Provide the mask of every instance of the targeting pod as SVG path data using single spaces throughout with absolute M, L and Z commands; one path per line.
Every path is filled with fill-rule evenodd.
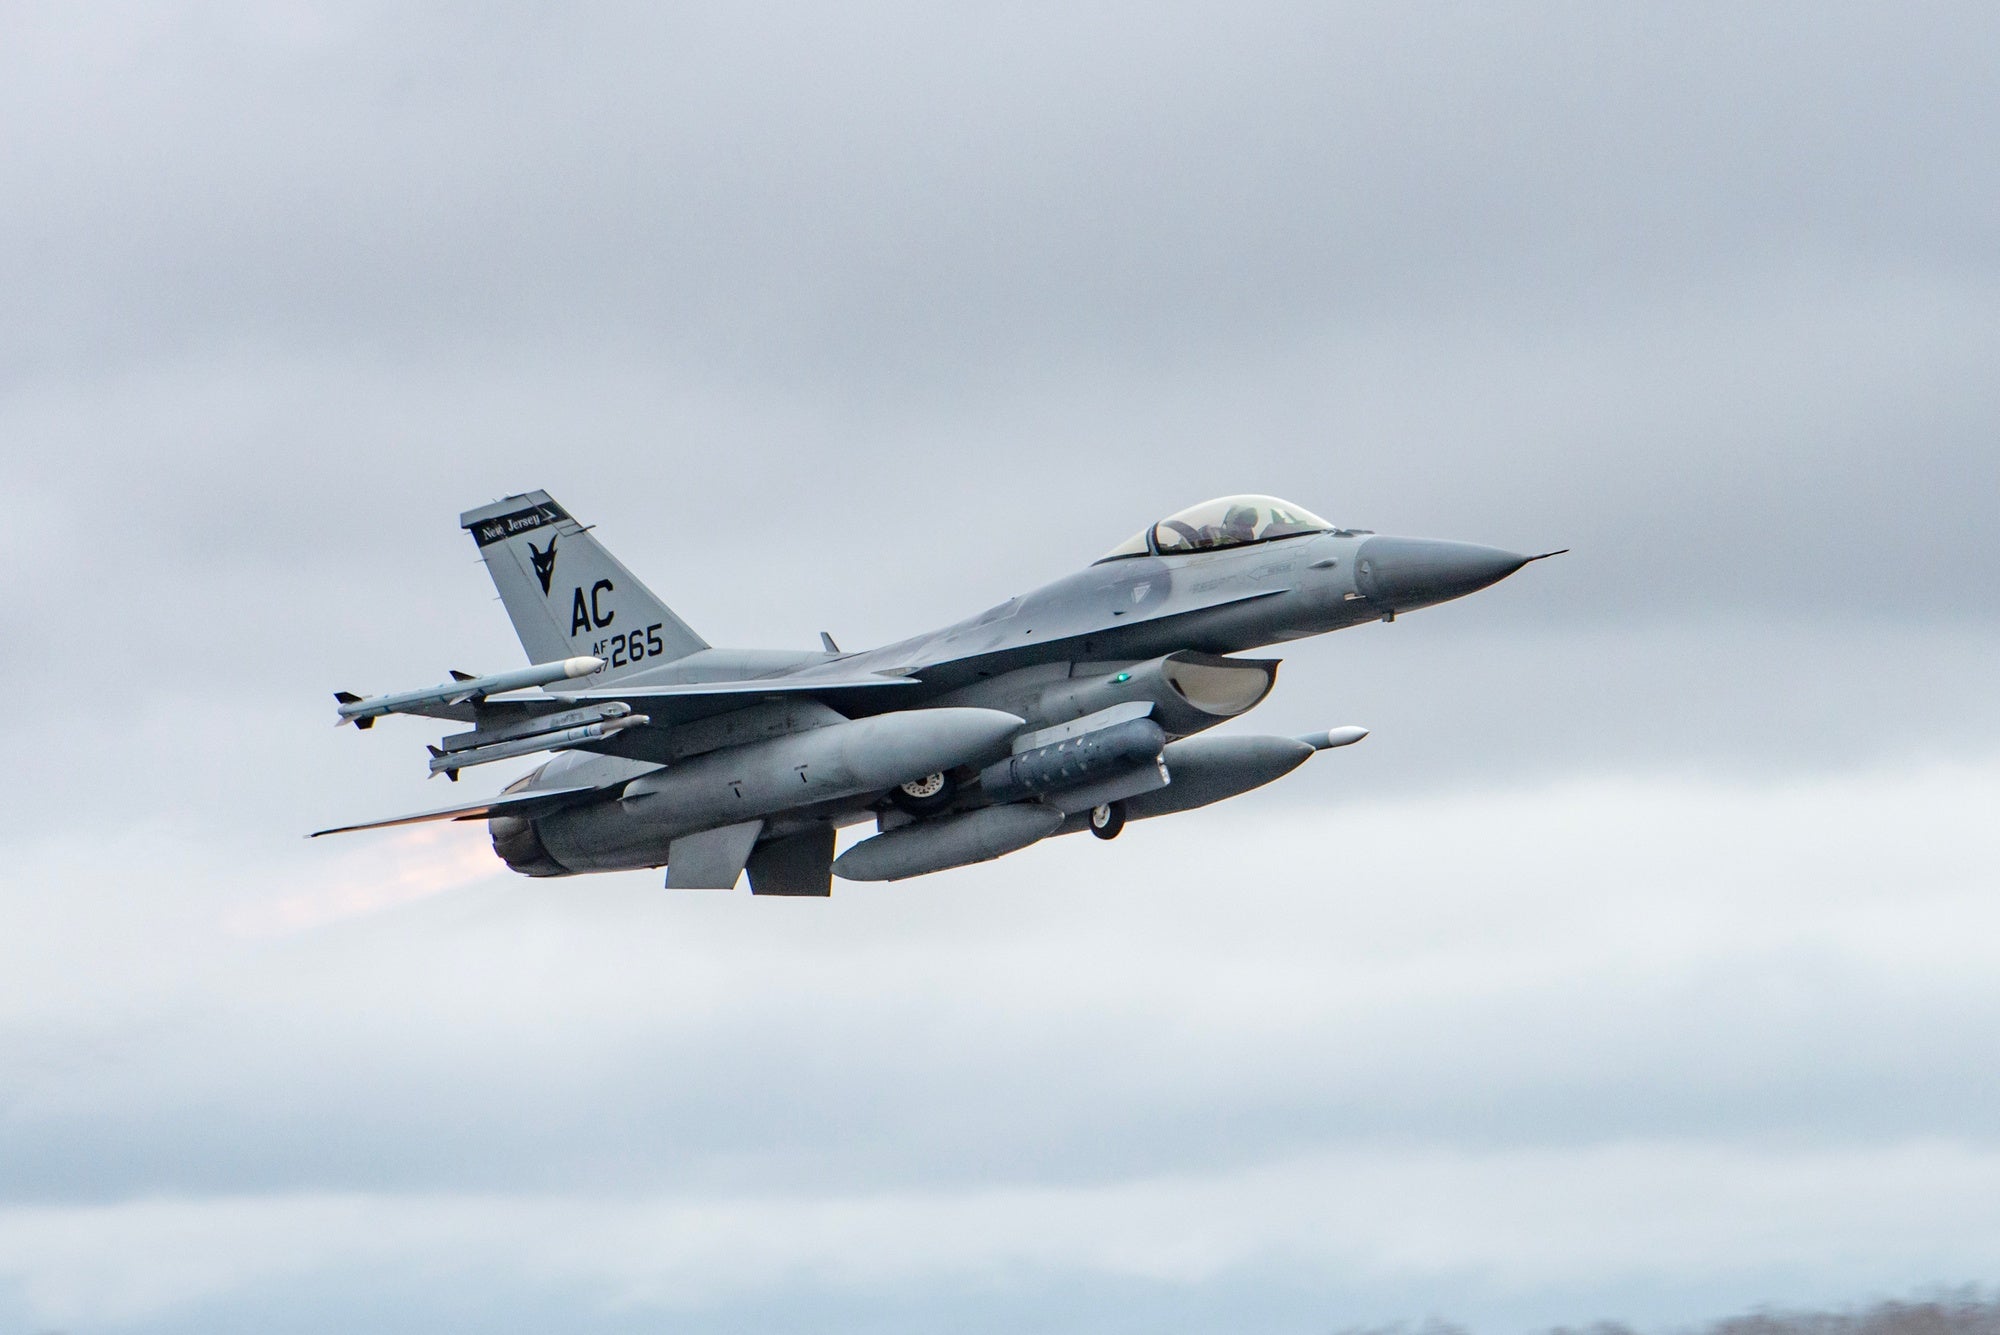
M 1143 766 L 1158 765 L 1165 742 L 1164 730 L 1149 718 L 1136 718 L 1018 753 L 986 767 L 980 774 L 980 789 L 997 805 L 1080 786 Z

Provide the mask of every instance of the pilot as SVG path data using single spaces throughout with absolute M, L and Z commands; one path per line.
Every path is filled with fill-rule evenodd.
M 1233 545 L 1249 543 L 1255 540 L 1258 512 L 1254 505 L 1240 504 L 1229 507 L 1224 517 L 1218 537 L 1219 545 Z

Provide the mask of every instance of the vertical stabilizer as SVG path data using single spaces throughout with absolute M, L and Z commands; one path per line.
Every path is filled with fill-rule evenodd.
M 679 658 L 709 647 L 543 490 L 515 496 L 461 514 L 460 525 L 470 532 L 531 663 L 542 663 L 585 654 L 605 659 L 604 678 Z

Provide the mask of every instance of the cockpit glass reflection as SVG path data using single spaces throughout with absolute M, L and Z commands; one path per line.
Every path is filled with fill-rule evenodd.
M 1162 554 L 1202 551 L 1268 541 L 1280 538 L 1330 530 L 1334 526 L 1298 506 L 1267 496 L 1237 496 L 1213 500 L 1183 511 L 1160 522 L 1153 530 L 1154 549 Z
M 1271 496 L 1243 495 L 1216 499 L 1186 509 L 1133 536 L 1100 559 L 1105 561 L 1154 553 L 1161 555 L 1185 554 L 1272 541 L 1293 536 L 1331 531 L 1335 526 L 1306 509 Z

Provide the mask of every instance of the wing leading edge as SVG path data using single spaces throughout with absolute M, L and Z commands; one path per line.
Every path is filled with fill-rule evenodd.
M 640 708 L 660 725 L 709 714 L 737 703 L 750 704 L 768 698 L 834 696 L 853 691 L 868 692 L 923 684 L 916 678 L 903 675 L 868 674 L 841 676 L 794 676 L 664 684 L 621 688 L 609 686 L 576 691 L 552 691 L 540 696 L 496 696 L 477 701 L 441 698 L 442 687 L 403 695 L 425 697 L 413 700 L 390 697 L 342 699 L 343 717 L 361 707 L 375 704 L 379 713 L 411 714 L 470 723 L 485 717 L 511 722 L 590 703 L 623 702 Z

